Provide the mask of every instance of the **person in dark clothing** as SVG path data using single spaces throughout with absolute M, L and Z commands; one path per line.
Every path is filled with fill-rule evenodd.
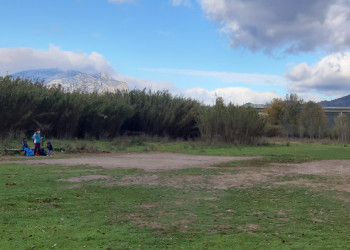
M 53 147 L 50 141 L 47 142 L 47 147 L 48 151 L 47 156 L 52 156 L 53 151 Z
M 33 156 L 34 154 L 33 152 L 29 147 L 27 143 L 27 139 L 25 138 L 23 138 L 22 143 L 22 148 L 25 153 L 26 156 Z
M 27 143 L 27 139 L 25 138 L 23 138 L 22 143 L 22 147 L 23 151 L 25 148 L 29 148 L 28 144 Z

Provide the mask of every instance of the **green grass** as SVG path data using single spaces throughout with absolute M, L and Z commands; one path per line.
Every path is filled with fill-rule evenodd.
M 280 162 L 293 160 L 297 162 L 311 160 L 316 160 L 339 159 L 350 160 L 350 148 L 341 144 L 333 143 L 324 144 L 311 142 L 300 142 L 296 141 L 287 143 L 283 142 L 277 143 L 268 143 L 257 146 L 236 146 L 224 144 L 212 145 L 208 145 L 199 141 L 180 141 L 174 142 L 164 138 L 152 138 L 139 136 L 141 137 L 122 137 L 111 140 L 94 140 L 66 139 L 62 140 L 54 139 L 50 140 L 52 143 L 56 152 L 76 151 L 83 152 L 84 150 L 114 152 L 149 152 L 153 151 L 164 152 L 173 152 L 190 154 L 230 156 L 266 156 L 271 157 Z M 21 141 L 13 141 L 6 147 L 14 148 L 20 148 Z M 0 150 L 6 148 L 0 142 Z M 46 141 L 50 139 L 47 137 Z
M 335 198 L 335 192 L 317 192 L 305 187 L 288 186 L 268 187 L 262 184 L 250 188 L 221 190 L 187 186 L 180 188 L 161 186 L 145 186 L 135 185 L 129 186 L 107 185 L 118 181 L 124 176 L 143 176 L 155 174 L 132 169 L 104 170 L 98 167 L 27 166 L 11 164 L 0 166 L 0 205 L 1 219 L 0 244 L 2 249 L 48 249 L 54 247 L 58 249 L 192 249 L 254 249 L 258 248 L 287 249 L 347 249 L 350 244 L 349 203 Z M 219 174 L 217 169 L 188 169 L 157 172 L 165 181 L 180 175 L 209 176 Z M 108 181 L 100 180 L 80 182 L 78 187 L 71 189 L 67 187 L 78 183 L 58 182 L 58 179 L 88 175 L 92 173 L 81 170 L 98 170 L 96 174 L 113 176 Z M 219 170 L 222 172 L 235 173 L 229 170 Z
M 206 145 L 201 142 L 175 142 L 161 141 L 160 139 L 156 139 L 153 141 L 144 141 L 140 139 L 125 139 L 121 138 L 113 141 L 87 141 L 83 142 L 77 141 L 66 142 L 62 144 L 67 144 L 71 143 L 78 146 L 70 146 L 77 148 L 83 143 L 85 143 L 83 148 L 93 148 L 99 150 L 113 152 L 148 152 L 152 151 L 185 153 L 190 154 L 210 155 L 233 156 L 267 156 L 278 157 L 281 159 L 286 157 L 291 158 L 318 160 L 333 159 L 350 159 L 350 147 L 345 147 L 344 145 L 336 144 L 307 143 L 291 142 L 288 147 L 285 143 L 275 144 L 271 144 L 256 146 L 244 146 L 222 145 Z M 55 144 L 59 144 L 59 142 L 54 141 Z
M 133 141 L 135 142 L 109 141 L 52 140 L 55 147 L 63 150 L 88 149 L 116 152 L 136 152 L 163 151 L 196 154 L 240 156 L 266 156 L 261 158 L 224 164 L 212 169 L 189 169 L 162 171 L 156 173 L 133 169 L 119 169 L 109 170 L 98 167 L 80 166 L 71 167 L 53 166 L 27 166 L 15 164 L 0 164 L 0 249 L 85 249 L 258 249 L 347 249 L 350 244 L 350 193 L 326 190 L 328 183 L 337 184 L 337 178 L 333 176 L 302 175 L 298 176 L 283 176 L 266 183 L 260 183 L 242 188 L 231 188 L 224 190 L 210 188 L 208 182 L 212 176 L 239 173 L 237 167 L 269 167 L 271 163 L 299 163 L 313 160 L 336 159 L 350 160 L 349 148 L 342 145 L 292 142 L 288 147 L 285 143 L 256 146 L 206 146 L 199 142 L 189 142 Z M 159 182 L 152 185 L 116 185 L 125 177 L 145 178 L 157 174 Z M 315 183 L 324 183 L 324 189 L 315 189 L 300 185 L 287 186 L 273 185 L 273 182 L 303 179 Z M 82 181 L 77 183 L 56 181 L 59 179 L 83 176 L 93 174 L 112 176 L 107 180 Z M 177 187 L 167 185 L 172 179 L 187 177 L 203 177 L 202 181 L 204 185 L 194 185 L 190 180 Z M 350 182 L 349 177 L 343 177 L 342 181 Z
M 204 146 L 199 143 L 188 143 L 190 142 L 174 143 L 169 143 L 161 144 L 157 147 L 154 147 L 159 151 L 165 151 L 198 154 L 214 155 L 247 156 L 264 156 L 289 157 L 294 157 L 317 160 L 334 159 L 350 159 L 350 147 L 344 147 L 344 145 L 334 144 L 306 143 L 290 143 L 290 147 L 284 144 L 253 146 L 234 146 L 230 145 L 216 146 Z

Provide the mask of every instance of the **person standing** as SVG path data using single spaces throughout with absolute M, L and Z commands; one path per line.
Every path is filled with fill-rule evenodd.
M 40 146 L 41 140 L 40 135 L 40 131 L 41 130 L 37 129 L 32 138 L 33 138 L 35 148 L 34 146 L 34 156 L 39 156 L 40 150 Z

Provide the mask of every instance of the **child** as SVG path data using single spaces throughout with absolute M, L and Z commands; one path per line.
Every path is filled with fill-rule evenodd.
M 33 152 L 29 147 L 27 143 L 27 139 L 25 138 L 23 138 L 22 143 L 22 148 L 25 152 L 25 155 L 28 156 L 33 156 L 34 154 Z
M 53 147 L 50 141 L 47 142 L 47 147 L 48 151 L 47 156 L 52 156 L 53 151 Z
M 22 147 L 23 151 L 25 148 L 29 148 L 28 144 L 27 143 L 27 139 L 25 138 L 23 138 L 22 143 Z
M 40 129 L 37 129 L 32 138 L 34 142 L 35 147 L 34 150 L 34 154 L 35 156 L 39 156 L 40 150 L 40 142 L 41 144 L 40 139 L 41 139 L 40 136 Z

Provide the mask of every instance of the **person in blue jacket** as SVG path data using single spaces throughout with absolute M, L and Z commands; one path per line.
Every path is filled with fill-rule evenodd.
M 32 138 L 34 142 L 35 147 L 34 148 L 34 154 L 35 156 L 39 156 L 40 150 L 40 145 L 41 141 L 40 134 L 40 129 L 37 129 Z
M 22 143 L 22 148 L 24 152 L 25 150 L 25 155 L 28 156 L 33 156 L 34 154 L 33 152 L 29 147 L 27 143 L 27 139 L 25 138 L 23 138 Z

